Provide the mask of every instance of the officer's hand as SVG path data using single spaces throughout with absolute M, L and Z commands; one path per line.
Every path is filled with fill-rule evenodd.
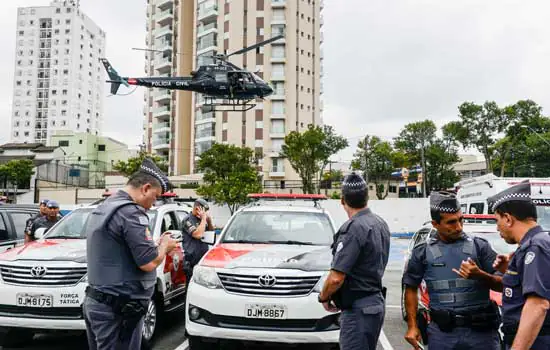
M 322 303 L 324 308 L 327 312 L 337 312 L 340 310 L 330 301 Z
M 204 217 L 205 213 L 205 211 L 203 207 L 201 206 L 199 206 L 197 210 L 197 213 L 198 217 L 202 219 Z
M 460 270 L 457 270 L 453 268 L 452 271 L 456 273 L 460 276 L 465 279 L 474 279 L 478 278 L 482 276 L 482 272 L 481 271 L 474 261 L 470 258 L 469 257 L 466 261 L 462 261 L 460 268 Z
M 493 268 L 502 273 L 505 273 L 508 268 L 509 262 L 512 256 L 513 256 L 513 252 L 508 255 L 497 255 L 497 256 L 493 264 Z
M 412 327 L 414 328 L 409 328 L 405 336 L 405 340 L 412 345 L 415 350 L 421 350 L 422 348 L 418 345 L 419 343 L 422 339 L 420 331 L 418 327 Z
M 160 241 L 160 246 L 164 246 L 166 250 L 167 253 L 171 252 L 172 250 L 178 246 L 178 241 L 173 239 L 169 233 L 166 233 L 162 235 Z

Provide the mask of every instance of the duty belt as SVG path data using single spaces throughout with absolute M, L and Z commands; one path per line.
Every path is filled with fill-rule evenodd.
M 511 346 L 513 343 L 516 334 L 518 330 L 519 324 L 515 323 L 517 324 L 503 324 L 501 329 L 503 334 L 504 334 L 504 343 Z M 543 325 L 539 332 L 537 336 L 550 336 L 550 325 L 543 324 Z
M 100 303 L 107 305 L 113 308 L 114 312 L 121 315 L 126 318 L 140 317 L 145 314 L 148 301 L 131 299 L 127 296 L 124 295 L 118 296 L 102 292 L 88 286 L 86 289 L 86 295 Z
M 481 331 L 495 330 L 498 329 L 500 322 L 499 316 L 496 309 L 492 306 L 488 306 L 471 312 L 456 312 L 452 310 L 430 310 L 431 320 L 436 323 L 443 332 L 448 332 L 457 327 L 466 327 Z

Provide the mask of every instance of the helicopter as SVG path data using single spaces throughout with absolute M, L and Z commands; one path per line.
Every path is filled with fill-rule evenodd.
M 205 105 L 209 107 L 211 111 L 235 111 L 244 112 L 256 106 L 254 102 L 258 98 L 263 99 L 273 94 L 273 88 L 257 75 L 230 63 L 227 59 L 232 56 L 242 54 L 280 39 L 285 35 L 280 35 L 244 48 L 229 54 L 217 54 L 209 57 L 214 58 L 214 63 L 201 66 L 188 77 L 143 77 L 139 78 L 121 77 L 106 58 L 100 58 L 110 79 L 105 82 L 111 83 L 111 94 L 116 95 L 121 84 L 127 87 L 131 85 L 174 90 L 183 90 L 196 92 L 204 95 Z

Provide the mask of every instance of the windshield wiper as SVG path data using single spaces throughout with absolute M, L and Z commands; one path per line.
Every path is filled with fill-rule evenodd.
M 228 241 L 223 241 L 220 243 L 234 243 L 251 244 L 267 244 L 270 242 L 263 241 L 245 240 L 226 240 Z
M 268 243 L 277 244 L 297 245 L 316 245 L 312 242 L 307 242 L 291 240 L 282 241 L 278 241 L 270 240 L 272 241 L 268 241 Z

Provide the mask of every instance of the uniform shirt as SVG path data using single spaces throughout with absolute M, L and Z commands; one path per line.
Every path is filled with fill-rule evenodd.
M 508 269 L 504 275 L 502 280 L 503 286 L 502 306 L 503 312 L 503 323 L 508 325 L 513 324 L 518 324 L 521 317 L 521 313 L 527 297 L 531 295 L 535 295 L 550 300 L 550 234 L 544 231 L 540 226 L 536 226 L 527 232 L 521 241 L 509 264 Z M 550 326 L 550 313 L 547 313 L 544 323 L 545 326 Z
M 200 224 L 201 219 L 197 217 L 190 213 L 187 217 L 183 219 L 182 224 L 182 246 L 184 250 L 185 260 L 189 261 L 193 266 L 197 264 L 205 253 L 207 252 L 209 248 L 207 243 L 202 242 L 200 239 L 193 238 L 192 235 L 197 229 Z
M 26 221 L 25 231 L 26 233 L 30 233 L 31 232 L 32 224 L 38 219 L 46 215 L 42 215 L 40 212 L 34 215 Z
M 333 258 L 331 269 L 344 273 L 348 284 L 345 288 L 349 288 L 352 292 L 377 292 L 382 290 L 382 279 L 389 257 L 390 233 L 387 223 L 381 218 L 372 212 L 368 207 L 360 211 L 346 222 L 342 226 L 337 234 L 337 240 L 334 244 L 333 253 Z
M 129 256 L 125 257 L 124 261 L 131 261 L 135 262 L 129 266 L 124 266 L 124 268 L 144 275 L 150 273 L 156 274 L 156 270 L 149 272 L 142 271 L 139 267 L 149 263 L 156 259 L 158 255 L 158 250 L 149 229 L 149 219 L 144 208 L 137 205 L 127 205 L 118 209 L 107 225 L 108 229 L 107 234 L 114 236 L 119 241 L 127 246 L 126 252 Z M 114 285 L 94 285 L 93 287 L 103 292 L 117 295 L 120 294 L 130 295 L 133 299 L 150 299 L 154 292 L 154 285 L 148 288 L 144 288 L 143 284 L 139 281 L 128 281 Z M 113 198 L 118 197 L 133 201 L 131 197 L 125 192 L 121 190 L 112 196 Z M 108 249 L 107 247 L 101 248 Z
M 29 234 L 30 237 L 33 241 L 35 238 L 35 233 L 37 229 L 42 228 L 46 228 L 46 232 L 59 221 L 59 216 L 58 218 L 57 216 L 55 220 L 49 220 L 47 216 L 42 216 L 33 221 L 30 229 Z
M 427 242 L 425 241 L 418 244 L 414 247 L 405 269 L 402 280 L 403 284 L 418 288 L 424 278 L 426 270 L 426 254 Z M 477 237 L 473 237 L 474 243 L 474 249 L 476 249 L 478 259 L 480 264 L 479 268 L 490 274 L 494 274 L 495 270 L 493 267 L 493 263 L 496 259 L 497 253 L 491 248 L 490 244 L 487 240 Z M 452 244 L 458 241 L 447 243 L 440 240 L 437 234 L 430 237 L 429 239 L 434 239 L 438 241 L 437 244 Z M 458 270 L 461 266 L 448 266 L 449 269 L 455 268 Z M 459 239 L 465 239 L 465 234 Z M 455 278 L 461 278 L 457 274 Z

